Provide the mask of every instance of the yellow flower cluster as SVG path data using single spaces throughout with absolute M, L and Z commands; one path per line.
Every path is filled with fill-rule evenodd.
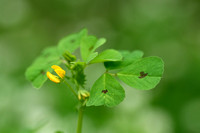
M 51 66 L 52 70 L 53 68 L 54 70 L 58 76 L 51 74 L 48 70 L 47 75 L 47 77 L 52 81 L 56 83 L 60 83 L 62 78 L 63 79 L 64 79 L 66 72 L 65 70 L 64 70 L 60 67 L 56 65 Z

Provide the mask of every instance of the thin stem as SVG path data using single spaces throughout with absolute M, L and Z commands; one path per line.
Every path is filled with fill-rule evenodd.
M 81 133 L 82 131 L 82 127 L 83 115 L 84 107 L 82 105 L 79 109 L 78 123 L 77 128 L 77 133 Z
M 68 84 L 64 79 L 64 82 L 72 92 L 77 98 L 77 95 L 73 88 L 69 85 L 71 84 Z

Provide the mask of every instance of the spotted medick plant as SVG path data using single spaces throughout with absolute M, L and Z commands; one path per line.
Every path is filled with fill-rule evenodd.
M 80 106 L 79 109 L 79 113 L 77 129 L 77 133 L 81 133 L 83 114 L 84 109 L 89 106 L 102 106 L 113 107 L 117 105 L 123 101 L 125 97 L 125 91 L 121 85 L 121 81 L 133 88 L 143 90 L 149 90 L 155 87 L 160 81 L 163 74 L 164 68 L 164 64 L 161 58 L 153 56 L 149 57 L 143 57 L 143 52 L 138 50 L 130 52 L 125 50 L 123 51 L 119 51 L 112 49 L 108 49 L 100 53 L 96 52 L 96 49 L 103 45 L 107 40 L 103 38 L 98 39 L 94 36 L 88 34 L 86 29 L 82 29 L 79 33 L 72 34 L 62 39 L 59 42 L 57 46 L 53 47 L 46 48 L 41 54 L 26 71 L 25 76 L 32 84 L 36 88 L 41 88 L 44 83 L 48 79 L 55 83 L 60 84 L 64 83 L 72 92 L 79 102 Z M 99 77 L 89 89 L 85 89 L 86 76 L 84 71 L 88 66 L 97 63 L 103 63 L 105 67 L 106 71 Z M 79 47 L 80 49 L 81 60 L 77 58 L 74 53 Z M 56 75 L 52 74 L 53 69 Z M 70 73 L 66 75 L 66 71 Z

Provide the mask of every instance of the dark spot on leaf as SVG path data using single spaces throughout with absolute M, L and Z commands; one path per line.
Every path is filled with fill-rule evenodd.
M 148 74 L 149 73 L 145 73 L 142 71 L 141 73 L 140 71 L 140 75 L 139 78 L 143 78 L 147 76 Z
M 91 46 L 89 49 L 90 52 L 94 47 L 95 46 Z
M 45 75 L 45 71 L 43 70 L 42 69 L 40 73 L 43 75 Z
M 76 41 L 73 39 L 69 42 L 74 43 Z
M 108 92 L 107 88 L 106 90 L 102 90 L 102 93 L 106 94 Z
M 43 56 L 45 57 L 49 57 L 50 55 L 51 54 L 47 53 Z

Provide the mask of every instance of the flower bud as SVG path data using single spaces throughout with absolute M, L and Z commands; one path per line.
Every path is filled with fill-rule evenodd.
M 64 57 L 66 61 L 71 62 L 77 61 L 76 60 L 76 56 L 71 54 L 69 51 L 67 51 L 63 54 L 63 58 Z
M 84 89 L 78 91 L 78 98 L 79 100 L 83 99 L 84 100 L 90 96 L 90 93 L 86 90 L 82 90 Z

